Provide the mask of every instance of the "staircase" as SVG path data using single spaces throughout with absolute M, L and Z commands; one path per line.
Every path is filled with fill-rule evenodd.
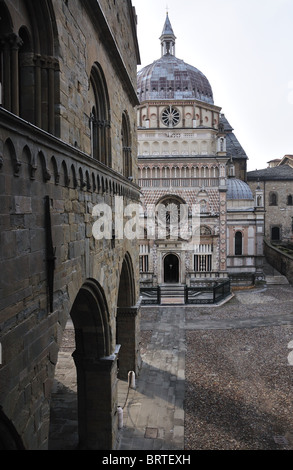
M 182 305 L 185 303 L 184 294 L 184 290 L 185 286 L 184 285 L 176 284 L 164 284 L 160 286 L 161 290 L 161 305 Z
M 277 271 L 277 270 L 267 263 L 265 263 L 263 269 L 265 276 L 265 280 L 267 285 L 288 285 L 289 283 L 288 279 L 283 275 Z

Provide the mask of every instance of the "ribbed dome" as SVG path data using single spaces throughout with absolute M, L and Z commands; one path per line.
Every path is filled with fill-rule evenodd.
M 247 183 L 241 180 L 234 178 L 232 178 L 227 180 L 227 200 L 254 200 L 253 195 L 251 190 Z
M 171 54 L 165 54 L 164 56 L 139 71 L 137 77 L 138 93 L 138 97 L 141 102 L 147 100 L 197 99 L 208 103 L 213 104 L 213 94 L 212 89 L 207 79 L 204 74 L 194 67 L 177 58 Z
M 170 100 L 197 99 L 208 103 L 213 104 L 213 95 L 211 87 L 207 79 L 199 70 L 179 59 L 175 55 L 175 41 L 176 39 L 168 14 L 167 15 L 162 34 L 160 38 L 162 55 L 161 58 L 155 61 L 138 72 L 137 79 L 138 88 L 137 90 L 139 102 L 150 100 Z

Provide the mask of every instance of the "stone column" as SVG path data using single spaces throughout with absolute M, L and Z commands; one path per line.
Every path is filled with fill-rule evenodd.
M 47 64 L 48 70 L 48 129 L 49 133 L 54 134 L 55 132 L 55 62 L 54 58 L 48 58 Z
M 131 147 L 125 147 L 123 148 L 124 164 L 124 168 L 125 166 L 124 172 L 124 176 L 128 177 L 131 176 L 132 176 L 132 171 L 131 152 Z
M 49 107 L 49 93 L 48 95 L 49 81 L 47 63 L 48 58 L 44 55 L 41 59 L 41 126 L 43 130 L 48 131 L 49 119 L 49 115 L 48 111 Z
M 128 372 L 134 371 L 136 375 L 138 374 L 141 362 L 139 346 L 140 342 L 140 307 L 141 301 L 139 301 L 137 305 L 133 307 L 117 307 L 117 343 L 121 346 L 119 354 L 119 364 L 118 377 L 121 379 L 128 379 Z
M 19 68 L 20 84 L 19 91 L 20 89 L 19 104 L 19 115 L 25 120 L 35 124 L 35 70 L 34 57 L 34 53 L 30 52 L 23 52 L 19 54 Z
M 40 55 L 36 55 L 35 60 L 35 102 L 36 106 L 35 111 L 35 121 L 36 126 L 41 127 L 42 121 L 42 116 L 41 103 L 42 99 L 41 94 L 41 57 Z
M 12 34 L 9 39 L 10 43 L 11 51 L 11 109 L 14 114 L 19 115 L 19 58 L 18 60 L 19 53 L 19 49 L 23 43 L 19 36 Z
M 219 258 L 220 272 L 222 273 L 226 272 L 227 268 L 227 212 L 226 195 L 227 191 L 225 169 L 225 165 L 221 163 L 220 167 L 219 184 L 220 182 L 219 189 L 219 199 L 220 207 L 219 222 L 220 226 L 219 227 L 220 249 Z
M 261 284 L 261 285 L 265 283 L 265 276 L 263 270 L 264 261 L 265 259 L 263 246 L 264 234 L 264 207 L 260 207 L 255 209 L 256 215 L 256 231 L 255 235 L 256 239 L 255 243 L 256 245 L 255 250 L 256 248 L 255 258 L 256 262 L 255 283 L 257 285 Z
M 8 40 L 6 36 L 1 39 L 1 45 L 3 52 L 3 91 L 2 89 L 3 97 L 3 105 L 6 110 L 11 111 L 11 67 L 10 46 Z
M 117 350 L 112 356 L 101 358 L 97 358 L 84 356 L 75 351 L 73 355 L 77 371 L 78 412 L 79 447 L 84 450 L 109 450 L 113 449 L 115 445 L 118 427 L 118 423 L 117 408 L 118 404 L 117 381 Z

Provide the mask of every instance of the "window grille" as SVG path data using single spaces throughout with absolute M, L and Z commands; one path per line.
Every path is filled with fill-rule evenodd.
M 210 255 L 195 255 L 194 260 L 195 265 L 195 269 L 193 269 L 197 272 L 211 272 L 212 270 L 212 255 L 208 254 Z

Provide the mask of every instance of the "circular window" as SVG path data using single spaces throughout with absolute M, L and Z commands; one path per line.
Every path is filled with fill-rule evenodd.
M 164 124 L 168 127 L 172 127 L 177 125 L 179 123 L 180 115 L 178 110 L 170 106 L 163 111 L 162 116 L 162 120 Z

